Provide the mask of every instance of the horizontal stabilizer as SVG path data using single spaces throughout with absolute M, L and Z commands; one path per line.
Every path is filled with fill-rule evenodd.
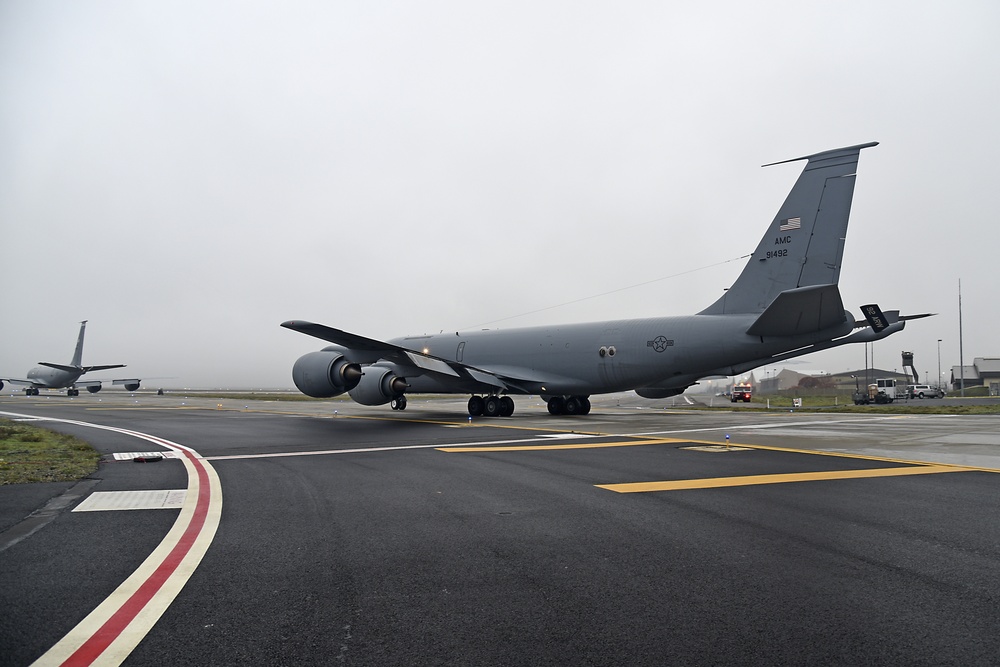
M 937 315 L 937 313 L 924 313 L 923 314 L 911 315 L 907 315 L 899 316 L 899 321 L 906 321 L 920 319 Z
M 37 362 L 42 366 L 53 368 L 58 370 L 70 373 L 82 373 L 82 368 L 76 366 L 52 363 L 50 362 Z
M 925 313 L 913 315 L 900 315 L 898 310 L 892 310 L 882 314 L 882 319 L 886 325 L 876 329 L 870 320 L 855 320 L 855 328 L 866 328 L 871 326 L 876 332 L 880 332 L 887 327 L 898 322 L 920 319 L 937 315 L 937 313 Z M 872 305 L 862 306 L 862 309 L 867 319 L 869 313 L 866 309 L 870 308 Z M 876 310 L 879 307 L 875 306 Z M 876 322 L 880 320 L 876 319 Z
M 39 362 L 40 365 L 71 373 L 79 373 L 81 374 L 96 371 L 125 367 L 125 364 L 81 366 L 59 364 L 48 362 Z
M 837 284 L 829 284 L 787 290 L 780 293 L 767 307 L 748 329 L 747 334 L 758 336 L 779 337 L 799 335 L 818 332 L 842 324 L 845 320 L 845 313 L 841 296 Z

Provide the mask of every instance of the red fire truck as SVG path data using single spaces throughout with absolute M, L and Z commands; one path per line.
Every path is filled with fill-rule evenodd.
M 744 402 L 750 402 L 752 394 L 752 385 L 748 383 L 735 384 L 731 393 L 731 402 L 737 402 L 741 400 Z

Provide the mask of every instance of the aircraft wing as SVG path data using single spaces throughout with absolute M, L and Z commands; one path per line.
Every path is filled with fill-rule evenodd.
M 339 345 L 356 350 L 375 352 L 398 351 L 404 351 L 403 349 L 378 340 L 368 338 L 323 325 L 309 322 L 292 320 L 284 322 L 280 326 Z
M 35 383 L 31 380 L 15 378 L 0 378 L 0 383 L 4 382 L 8 382 L 12 384 L 21 385 L 34 385 Z M 2 389 L 1 385 L 0 389 Z
M 508 389 L 523 393 L 537 393 L 529 389 L 533 385 L 539 383 L 541 379 L 525 377 L 515 369 L 484 369 L 420 352 L 319 324 L 293 320 L 284 322 L 281 326 L 358 352 L 367 353 L 376 360 L 384 360 L 400 366 L 416 369 L 419 374 L 431 373 L 447 382 L 449 378 L 457 382 L 473 381 L 501 389 Z

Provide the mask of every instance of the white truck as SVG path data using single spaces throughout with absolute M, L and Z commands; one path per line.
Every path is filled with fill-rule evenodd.
M 878 404 L 888 404 L 893 402 L 896 398 L 896 380 L 889 378 L 876 379 L 874 384 L 868 384 L 866 392 L 858 391 L 854 391 L 853 398 L 855 405 L 865 405 L 873 403 Z

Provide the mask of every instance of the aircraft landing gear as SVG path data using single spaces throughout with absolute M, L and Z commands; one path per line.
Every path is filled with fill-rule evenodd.
M 77 389 L 68 389 L 67 392 L 67 396 L 72 397 L 79 396 L 79 390 Z
M 508 417 L 513 414 L 515 407 L 513 399 L 508 396 L 503 396 L 491 395 L 486 397 L 476 396 L 472 396 L 469 400 L 468 405 L 468 409 L 470 416 Z
M 589 414 L 591 410 L 591 403 L 588 396 L 571 396 L 567 397 L 555 396 L 548 399 L 548 410 L 551 415 L 565 415 L 572 416 Z
M 407 400 L 405 396 L 401 396 L 391 400 L 390 405 L 391 409 L 399 411 L 405 410 L 407 405 Z
M 38 396 L 39 392 L 38 388 L 30 387 L 24 389 L 25 395 L 26 396 Z

